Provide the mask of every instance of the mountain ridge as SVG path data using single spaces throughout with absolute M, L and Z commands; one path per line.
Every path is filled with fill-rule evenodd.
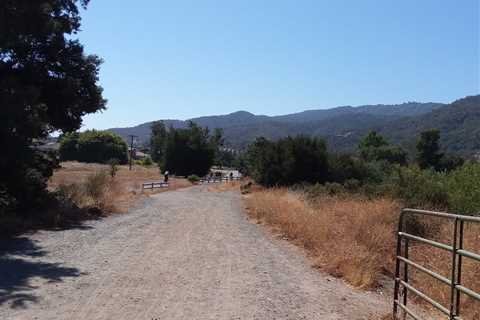
M 480 125 L 480 118 L 475 110 L 480 110 L 480 96 L 469 96 L 449 104 L 429 102 L 425 103 L 416 102 L 388 105 L 382 104 L 358 106 L 343 106 L 327 109 L 321 109 L 307 110 L 291 114 L 274 116 L 258 115 L 242 110 L 223 115 L 206 116 L 184 120 L 163 120 L 167 126 L 178 128 L 185 127 L 190 120 L 200 125 L 211 128 L 223 128 L 226 144 L 235 149 L 243 149 L 257 137 L 262 136 L 270 139 L 274 139 L 301 134 L 321 137 L 325 139 L 333 151 L 349 152 L 353 151 L 361 138 L 370 130 L 376 130 L 382 133 L 394 143 L 398 143 L 411 150 L 413 145 L 408 141 L 420 132 L 412 126 L 420 128 L 427 128 L 430 121 L 442 131 L 442 141 L 456 146 L 448 146 L 446 150 L 468 155 L 477 152 L 476 140 L 465 137 L 461 131 L 462 120 L 459 116 L 453 120 L 448 116 L 449 112 L 456 114 L 454 107 L 463 108 L 463 116 L 472 114 L 473 119 L 467 122 L 469 128 L 473 126 L 470 122 Z M 130 134 L 138 136 L 139 144 L 148 145 L 150 134 L 151 121 L 132 127 L 107 129 L 125 138 Z M 461 136 L 469 141 L 463 149 L 460 140 L 449 134 L 451 130 L 455 135 Z M 470 106 L 466 109 L 462 106 L 466 104 Z M 475 134 L 477 131 L 468 129 Z M 434 120 L 439 117 L 438 121 Z

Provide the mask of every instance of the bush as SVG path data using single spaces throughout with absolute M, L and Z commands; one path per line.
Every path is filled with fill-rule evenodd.
M 119 163 L 118 159 L 111 159 L 108 161 L 109 167 L 110 165 L 109 172 L 109 173 L 113 180 L 114 176 L 115 177 L 118 170 L 118 167 Z
M 438 173 L 432 170 L 422 170 L 416 166 L 410 166 L 412 167 L 398 168 L 392 176 L 390 182 L 390 190 L 393 195 L 403 200 L 406 206 L 410 207 L 419 208 L 444 210 L 448 208 L 448 195 L 446 185 L 446 175 L 443 173 Z
M 394 164 L 394 163 L 404 165 L 407 163 L 407 153 L 403 149 L 398 146 L 393 146 L 389 144 L 387 140 L 376 132 L 371 130 L 368 135 L 363 138 L 359 145 L 359 149 L 362 159 L 369 161 L 385 161 Z
M 137 160 L 134 161 L 134 164 L 142 166 L 150 166 L 154 164 L 153 160 L 148 156 L 147 157 Z
M 187 180 L 193 184 L 197 183 L 201 180 L 200 179 L 197 175 L 192 175 L 188 176 Z
M 100 171 L 89 176 L 88 176 L 84 184 L 84 189 L 85 195 L 91 199 L 94 205 L 100 208 L 103 206 L 104 198 L 109 182 L 108 176 L 105 171 Z
M 61 160 L 66 161 L 73 160 L 90 163 L 107 163 L 110 159 L 115 158 L 122 164 L 127 163 L 128 157 L 128 147 L 121 137 L 113 133 L 105 131 L 89 130 L 81 133 L 68 133 L 61 137 L 60 142 L 60 147 L 59 151 Z
M 317 183 L 322 183 L 326 181 L 328 177 L 328 164 L 326 146 L 323 140 L 304 136 L 299 136 L 294 138 L 288 137 L 275 142 L 269 141 L 263 138 L 259 138 L 248 150 L 248 159 L 249 171 L 255 181 L 264 186 L 274 186 L 278 185 L 289 186 L 302 182 Z
M 329 182 L 336 182 L 342 184 L 349 180 L 353 179 L 363 183 L 371 183 L 373 182 L 378 183 L 384 180 L 385 177 L 388 173 L 389 169 L 392 165 L 384 161 L 368 162 L 350 155 L 344 154 L 339 155 L 333 155 L 329 156 Z
M 480 215 L 480 163 L 468 163 L 448 174 L 446 183 L 450 210 L 459 214 Z
M 144 158 L 143 159 L 143 165 L 146 166 L 150 166 L 154 164 L 152 158 L 148 156 Z

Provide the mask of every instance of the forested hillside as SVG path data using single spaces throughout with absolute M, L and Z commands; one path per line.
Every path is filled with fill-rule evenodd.
M 377 130 L 393 142 L 401 144 L 408 150 L 412 150 L 415 143 L 415 138 L 421 131 L 432 128 L 440 129 L 442 146 L 448 151 L 468 156 L 480 151 L 480 96 L 471 96 L 456 101 L 451 104 L 429 103 L 420 103 L 412 102 L 395 105 L 370 105 L 355 107 L 347 106 L 321 110 L 310 110 L 293 114 L 278 116 L 255 115 L 245 111 L 240 111 L 226 115 L 195 118 L 190 120 L 202 126 L 212 128 L 224 128 L 225 143 L 229 146 L 236 149 L 242 149 L 258 137 L 262 136 L 273 140 L 288 136 L 294 136 L 300 134 L 310 135 L 324 138 L 327 142 L 328 148 L 333 151 L 354 151 L 361 138 L 370 130 Z M 110 130 L 126 138 L 130 134 L 138 135 L 140 144 L 148 144 L 151 122 L 128 128 L 115 128 Z M 186 121 L 174 120 L 165 120 L 166 125 L 181 128 L 186 126 Z

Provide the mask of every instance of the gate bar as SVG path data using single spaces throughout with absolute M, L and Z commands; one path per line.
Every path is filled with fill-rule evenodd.
M 412 261 L 401 256 L 397 256 L 397 259 L 401 260 L 402 262 L 406 263 L 415 268 L 419 270 L 448 285 L 451 286 L 451 281 L 447 278 L 432 271 Z
M 408 308 L 404 305 L 398 302 L 398 300 L 395 300 L 395 304 L 397 307 L 397 305 L 406 313 L 414 319 L 417 320 L 422 320 L 419 317 Z
M 435 247 L 449 251 L 453 251 L 453 247 L 448 245 L 431 240 L 427 239 L 417 236 L 407 233 L 403 232 L 399 232 L 398 235 L 401 237 L 406 238 L 417 241 L 434 246 Z
M 414 293 L 421 298 L 428 302 L 433 306 L 447 315 L 450 315 L 450 311 L 445 307 L 434 300 L 422 292 L 416 289 L 415 288 L 404 281 L 400 279 L 396 280 L 399 281 L 402 286 L 407 287 L 410 291 Z
M 402 309 L 404 318 L 408 315 L 417 320 L 421 319 L 409 309 L 407 307 L 407 293 L 409 290 L 448 316 L 453 320 L 461 320 L 460 313 L 460 308 L 461 294 L 465 294 L 479 301 L 480 301 L 480 294 L 462 285 L 462 258 L 465 257 L 480 262 L 480 254 L 475 253 L 464 249 L 463 245 L 464 231 L 464 222 L 469 222 L 480 223 L 480 217 L 467 216 L 423 210 L 411 209 L 402 209 L 399 220 L 397 238 L 397 246 L 394 300 L 394 318 L 398 320 L 398 306 Z M 454 221 L 454 225 L 452 245 L 449 245 L 417 236 L 404 232 L 404 216 L 407 214 L 417 214 L 449 219 Z M 451 280 L 426 268 L 410 260 L 408 256 L 408 245 L 410 239 L 416 241 L 451 252 L 452 267 L 451 274 Z M 408 266 L 411 266 L 450 286 L 451 287 L 450 302 L 450 310 L 414 287 L 408 283 Z M 400 296 L 400 287 L 403 287 L 403 304 L 399 302 Z M 404 263 L 404 271 L 403 276 L 401 279 L 401 263 Z M 405 247 L 404 256 L 402 256 L 402 244 L 405 243 Z

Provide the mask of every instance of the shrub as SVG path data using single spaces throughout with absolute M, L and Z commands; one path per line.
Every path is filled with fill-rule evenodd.
M 480 213 L 480 163 L 468 163 L 448 174 L 446 184 L 448 189 L 447 190 L 450 209 L 456 213 L 460 214 L 479 215 Z
M 149 166 L 153 165 L 153 162 L 151 157 L 148 156 L 142 159 L 144 160 L 142 161 L 144 166 Z
M 410 166 L 412 167 L 398 168 L 392 176 L 390 182 L 390 192 L 395 196 L 403 200 L 406 206 L 410 207 L 443 210 L 448 208 L 448 196 L 447 189 L 445 184 L 446 176 L 444 173 L 438 173 L 432 170 L 422 170 L 416 166 Z
M 101 208 L 103 204 L 104 197 L 109 183 L 108 174 L 104 171 L 100 171 L 89 176 L 88 176 L 84 184 L 84 189 L 85 195 L 89 197 L 92 201 L 94 205 Z
M 197 183 L 201 180 L 200 179 L 197 175 L 189 175 L 191 176 L 187 176 L 189 177 L 187 178 L 189 182 L 193 183 L 191 184 Z
M 346 190 L 350 192 L 356 192 L 360 189 L 361 185 L 361 183 L 359 180 L 355 179 L 349 179 L 345 181 L 343 185 Z
M 109 167 L 109 173 L 113 180 L 114 176 L 115 177 L 118 170 L 118 167 L 119 163 L 118 159 L 111 159 L 108 161 Z
M 60 156 L 63 161 L 71 160 L 75 160 L 83 162 L 106 163 L 113 158 L 118 159 L 121 164 L 127 163 L 128 157 L 128 147 L 121 137 L 113 133 L 105 131 L 89 130 L 81 133 L 66 133 L 60 140 Z
M 388 143 L 385 138 L 380 135 L 375 131 L 371 131 L 368 135 L 363 138 L 359 145 L 360 154 L 362 158 L 367 161 L 386 161 L 393 164 L 394 163 L 405 165 L 407 162 L 407 154 L 401 147 L 397 146 L 393 146 Z
M 148 156 L 137 160 L 134 160 L 134 164 L 136 165 L 145 166 L 150 166 L 154 164 L 153 160 Z
M 248 150 L 248 158 L 249 171 L 256 182 L 265 186 L 273 186 L 277 185 L 290 186 L 300 182 L 321 183 L 326 181 L 328 177 L 328 164 L 326 146 L 323 140 L 304 136 L 298 136 L 294 138 L 288 137 L 274 142 L 261 138 L 257 139 L 253 145 Z
M 349 180 L 353 179 L 363 183 L 379 183 L 384 180 L 391 170 L 392 165 L 385 161 L 373 161 L 369 162 L 352 156 L 347 154 L 343 154 L 339 155 L 333 155 L 329 156 L 328 164 L 329 170 L 329 176 L 328 180 L 331 182 L 336 182 L 342 184 Z
M 57 198 L 61 203 L 65 204 L 72 203 L 78 206 L 82 205 L 85 199 L 84 197 L 85 191 L 82 184 L 77 183 L 66 185 L 62 184 L 57 187 L 56 194 Z

